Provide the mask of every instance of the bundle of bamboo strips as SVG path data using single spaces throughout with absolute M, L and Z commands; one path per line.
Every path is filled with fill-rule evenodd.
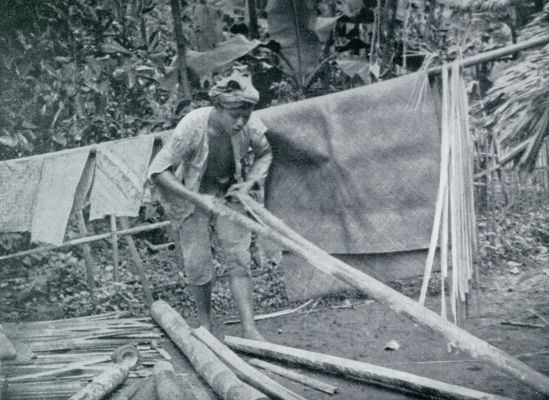
M 7 337 L 16 338 L 24 346 L 32 349 L 31 355 L 3 363 L 4 381 L 7 385 L 6 394 L 7 398 L 21 400 L 41 398 L 48 399 L 66 399 L 80 390 L 86 382 L 111 369 L 111 355 L 114 349 L 133 342 L 142 357 L 138 369 L 127 374 L 131 378 L 149 376 L 152 372 L 152 367 L 164 357 L 151 345 L 151 341 L 162 342 L 166 340 L 162 332 L 150 318 L 124 318 L 126 314 L 118 312 L 100 315 L 62 320 L 3 324 Z
M 468 103 L 467 95 L 460 67 L 460 61 L 456 60 L 451 66 L 445 64 L 442 69 L 441 155 L 439 185 L 432 234 L 419 301 L 424 304 L 438 242 L 440 238 L 441 276 L 441 315 L 446 318 L 446 303 L 445 282 L 449 270 L 448 259 L 451 259 L 451 281 L 450 304 L 454 322 L 458 323 L 459 316 L 470 290 L 470 283 L 473 278 L 473 256 L 476 245 L 476 220 L 474 202 L 473 177 L 473 142 L 469 132 Z

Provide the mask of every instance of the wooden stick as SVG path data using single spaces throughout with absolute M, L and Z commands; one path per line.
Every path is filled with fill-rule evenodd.
M 305 400 L 305 398 L 291 391 L 249 365 L 231 350 L 217 339 L 208 331 L 205 328 L 201 327 L 193 330 L 193 335 L 203 343 L 221 360 L 236 373 L 238 377 L 250 385 L 265 393 L 273 398 L 283 400 Z
M 94 265 L 89 244 L 82 244 L 81 246 L 83 252 L 86 270 L 87 284 L 91 295 L 94 296 L 95 283 L 94 279 L 94 275 L 93 268 L 94 270 Z M 77 222 L 80 233 L 83 237 L 87 237 L 87 231 L 83 214 L 81 210 L 76 212 Z
M 143 263 L 136 246 L 132 236 L 127 234 L 126 238 L 128 245 L 129 250 L 135 266 L 136 271 L 137 271 L 141 281 L 145 295 L 147 303 L 152 305 L 153 297 L 150 288 L 148 278 L 144 269 Z M 129 222 L 127 217 L 121 217 L 120 220 L 121 225 L 124 230 L 129 230 Z
M 343 375 L 348 378 L 364 380 L 370 383 L 403 392 L 417 394 L 434 398 L 450 399 L 502 400 L 506 398 L 450 384 L 415 375 L 366 363 L 314 352 L 268 343 L 227 336 L 224 341 L 231 349 L 259 356 L 268 357 L 309 367 L 315 369 Z
M 153 303 L 151 307 L 151 316 L 165 331 L 173 342 L 186 356 L 196 371 L 213 389 L 223 400 L 266 400 L 267 398 L 255 389 L 239 380 L 233 372 L 215 356 L 213 352 L 205 345 L 193 336 L 190 328 L 184 319 L 164 301 L 160 300 Z
M 115 214 L 110 215 L 111 237 L 111 243 L 113 254 L 113 273 L 115 282 L 120 282 L 119 263 L 118 240 L 116 218 Z
M 265 361 L 253 358 L 248 360 L 248 363 L 254 366 L 267 370 L 271 371 L 281 376 L 300 383 L 312 388 L 332 395 L 338 392 L 339 388 L 309 377 L 288 369 Z
M 52 245 L 44 246 L 7 255 L 1 256 L 0 261 L 16 258 L 47 251 L 60 249 L 66 247 L 81 245 L 86 243 L 90 243 L 110 238 L 113 233 L 102 233 L 104 234 L 99 234 L 76 239 L 68 241 L 58 246 Z M 131 235 L 142 232 L 163 228 L 167 227 L 171 225 L 170 220 L 147 225 L 138 226 L 128 229 L 124 229 L 116 232 L 116 234 L 120 236 L 125 235 Z
M 278 317 L 292 314 L 297 312 L 310 304 L 313 300 L 312 298 L 303 304 L 295 308 L 291 309 L 284 310 L 278 311 L 271 313 L 265 314 L 261 314 L 254 316 L 254 320 L 256 321 Z M 226 325 L 236 324 L 240 323 L 240 319 L 233 319 L 222 322 Z
M 549 378 L 536 371 L 527 365 L 493 346 L 443 319 L 436 313 L 362 272 L 333 257 L 302 237 L 269 212 L 261 205 L 247 196 L 246 205 L 262 218 L 262 222 L 268 226 L 257 223 L 225 206 L 219 201 L 210 197 L 200 195 L 183 188 L 185 192 L 185 197 L 202 208 L 207 209 L 216 214 L 223 214 L 254 231 L 271 239 L 283 247 L 292 251 L 301 256 L 313 266 L 365 293 L 374 299 L 389 306 L 397 312 L 403 312 L 419 323 L 440 333 L 455 344 L 459 348 L 468 352 L 474 357 L 482 359 L 531 386 L 544 393 L 549 393 Z

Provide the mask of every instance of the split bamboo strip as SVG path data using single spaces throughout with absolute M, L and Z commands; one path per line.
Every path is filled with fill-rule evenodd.
M 82 244 L 81 246 L 83 252 L 86 270 L 87 283 L 89 292 L 93 296 L 94 294 L 95 285 L 94 274 L 93 270 L 94 268 L 93 261 L 89 244 Z M 83 237 L 87 237 L 87 231 L 83 214 L 81 210 L 76 212 L 77 222 L 80 233 Z
M 218 340 L 208 331 L 205 328 L 201 327 L 192 331 L 193 335 L 204 344 L 221 360 L 229 367 L 233 370 L 238 377 L 245 382 L 275 399 L 284 400 L 306 400 L 305 398 L 291 391 L 270 378 L 266 376 L 250 365 L 243 360 L 223 343 Z
M 248 362 L 250 365 L 257 367 L 273 372 L 281 376 L 300 383 L 307 386 L 325 393 L 332 394 L 332 395 L 338 392 L 339 388 L 325 383 L 280 366 L 258 359 L 249 359 Z
M 98 241 L 108 239 L 112 236 L 111 232 L 75 239 L 68 241 L 58 246 L 50 245 L 23 251 L 16 253 L 0 256 L 0 261 L 21 257 L 34 254 L 63 248 L 73 246 L 75 246 Z M 125 235 L 131 235 L 143 232 L 167 227 L 171 225 L 170 220 L 161 222 L 133 227 L 134 228 L 124 229 L 116 232 L 116 234 L 120 236 Z
M 151 315 L 156 322 L 163 328 L 174 343 L 186 356 L 196 371 L 213 389 L 223 400 L 251 400 L 268 399 L 255 389 L 239 380 L 231 370 L 217 358 L 207 346 L 193 336 L 191 329 L 183 318 L 164 301 L 160 300 L 155 302 L 151 305 Z
M 375 299 L 387 305 L 397 312 L 403 312 L 418 322 L 442 334 L 459 348 L 468 352 L 474 357 L 484 360 L 540 391 L 549 394 L 549 378 L 541 374 L 520 361 L 515 359 L 504 352 L 443 319 L 439 315 L 366 274 L 350 266 L 330 255 L 302 237 L 269 212 L 260 204 L 247 197 L 246 204 L 258 215 L 267 226 L 255 222 L 223 205 L 220 201 L 194 193 L 185 188 L 181 188 L 182 195 L 202 209 L 207 210 L 217 215 L 228 216 L 236 222 L 247 227 L 259 234 L 269 238 L 283 247 L 296 253 L 308 261 L 311 265 L 344 282 Z
M 149 281 L 144 268 L 142 260 L 139 254 L 136 246 L 132 236 L 127 234 L 126 238 L 128 245 L 129 250 L 136 270 L 140 278 L 143 288 L 146 300 L 148 304 L 152 304 L 153 298 L 150 287 Z M 121 225 L 124 230 L 129 230 L 129 222 L 127 217 L 121 217 L 120 220 Z
M 258 356 L 271 358 L 308 367 L 314 369 L 342 375 L 347 378 L 359 380 L 364 380 L 369 383 L 398 391 L 417 394 L 431 398 L 459 400 L 503 400 L 507 398 L 467 388 L 438 381 L 412 374 L 371 364 L 343 358 L 270 343 L 226 336 L 224 340 L 229 347 L 237 351 Z
M 443 79 L 442 108 L 442 118 L 441 152 L 441 156 L 439 176 L 439 187 L 435 209 L 435 213 L 429 248 L 426 262 L 424 275 L 419 300 L 420 304 L 424 304 L 427 292 L 428 285 L 430 278 L 439 235 L 443 204 L 444 204 L 444 197 L 447 191 L 448 167 L 449 147 L 447 134 L 446 119 L 445 120 L 448 93 L 447 87 L 444 83 L 447 76 L 447 67 L 442 71 Z
M 119 255 L 118 240 L 116 219 L 116 215 L 110 215 L 111 237 L 111 243 L 113 254 L 113 274 L 115 282 L 120 282 L 119 261 Z

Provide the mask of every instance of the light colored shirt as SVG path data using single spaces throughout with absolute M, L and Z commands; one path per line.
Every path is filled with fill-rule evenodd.
M 155 157 L 149 167 L 148 174 L 149 179 L 154 175 L 169 169 L 173 171 L 175 175 L 190 190 L 198 193 L 207 165 L 210 142 L 208 132 L 208 120 L 214 107 L 203 107 L 190 112 L 178 123 L 172 135 Z M 242 173 L 242 164 L 249 149 L 251 149 L 254 155 L 253 165 L 246 179 L 255 181 L 262 185 L 267 175 L 272 159 L 271 148 L 265 136 L 267 129 L 260 119 L 252 114 L 248 122 L 240 132 L 231 136 L 231 140 L 234 159 L 234 177 L 237 183 L 244 180 Z M 167 215 L 176 224 L 180 223 L 194 211 L 194 205 L 171 192 L 159 187 L 160 196 Z

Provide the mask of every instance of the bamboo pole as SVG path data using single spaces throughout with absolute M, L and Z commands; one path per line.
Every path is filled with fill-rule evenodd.
M 340 374 L 347 378 L 360 380 L 401 392 L 418 394 L 430 398 L 460 400 L 472 399 L 479 400 L 503 400 L 507 398 L 475 390 L 434 380 L 416 375 L 371 364 L 343 358 L 270 343 L 226 336 L 224 340 L 229 347 L 240 352 L 297 364 L 325 372 Z
M 151 316 L 164 330 L 177 347 L 184 353 L 198 374 L 202 377 L 223 400 L 267 400 L 267 398 L 255 389 L 239 380 L 236 376 L 224 363 L 220 361 L 208 347 L 199 340 L 193 336 L 191 329 L 183 318 L 164 301 L 160 300 L 153 303 L 151 307 Z
M 7 337 L 4 332 L 2 327 L 0 324 L 0 361 L 3 361 L 15 359 L 17 355 L 15 348 L 11 342 Z
M 506 56 L 511 55 L 530 48 L 544 45 L 549 43 L 549 35 L 543 35 L 545 36 L 536 37 L 522 42 L 485 52 L 467 58 L 461 59 L 460 65 L 462 68 L 466 68 L 491 61 Z M 440 74 L 442 70 L 442 66 L 437 66 L 428 70 L 429 75 L 435 75 Z
M 155 379 L 156 393 L 158 400 L 196 400 L 191 388 L 184 381 L 178 382 L 175 373 L 173 365 L 167 361 L 160 361 L 153 367 L 153 374 Z
M 115 282 L 120 282 L 119 263 L 118 240 L 116 218 L 115 214 L 110 215 L 111 237 L 111 243 L 113 254 L 113 274 Z
M 36 248 L 2 256 L 0 257 L 0 261 L 16 258 L 47 251 L 55 250 L 67 247 L 80 245 L 95 242 L 102 240 L 108 239 L 112 236 L 112 232 L 108 233 L 104 233 L 80 238 L 68 241 L 58 246 L 53 245 Z M 164 221 L 147 225 L 143 225 L 121 230 L 116 232 L 117 236 L 130 235 L 142 232 L 163 228 L 167 227 L 171 225 L 171 221 Z
M 135 367 L 139 359 L 139 352 L 134 346 L 123 346 L 113 351 L 114 364 L 108 369 L 98 376 L 94 378 L 91 382 L 75 394 L 68 400 L 99 400 L 104 399 L 107 395 L 111 393 L 125 381 L 129 375 L 129 371 Z
M 93 297 L 94 295 L 95 284 L 94 277 L 94 271 L 93 273 L 94 265 L 89 244 L 81 244 L 85 263 L 87 283 L 88 289 Z M 87 236 L 87 231 L 83 214 L 81 210 L 76 212 L 77 222 L 79 231 L 82 236 L 85 237 Z
M 192 331 L 195 337 L 203 343 L 222 361 L 235 372 L 238 377 L 245 382 L 275 399 L 284 400 L 306 400 L 305 398 L 291 391 L 257 370 L 251 366 L 242 359 L 203 327 L 201 327 Z
M 139 254 L 136 246 L 132 236 L 127 234 L 126 238 L 128 245 L 129 250 L 136 270 L 140 278 L 143 288 L 146 300 L 149 305 L 153 303 L 153 297 L 150 289 L 150 285 L 143 264 L 142 260 Z M 120 221 L 121 225 L 124 230 L 129 230 L 129 222 L 127 217 L 120 217 Z
M 474 357 L 484 360 L 536 389 L 545 393 L 549 393 L 549 378 L 536 371 L 532 368 L 493 346 L 443 319 L 436 313 L 426 308 L 409 298 L 362 272 L 333 257 L 302 237 L 269 212 L 262 206 L 247 196 L 245 200 L 247 206 L 262 219 L 263 224 L 257 223 L 227 207 L 218 200 L 192 192 L 183 187 L 180 194 L 200 208 L 218 214 L 222 214 L 277 243 L 301 256 L 313 266 L 387 305 L 397 312 L 403 312 L 421 324 L 439 332 L 461 349 L 468 352 Z
M 333 395 L 339 391 L 339 388 L 325 383 L 280 366 L 258 359 L 249 359 L 248 362 L 250 365 L 257 367 L 273 372 L 278 375 L 303 384 L 304 385 L 325 393 Z

